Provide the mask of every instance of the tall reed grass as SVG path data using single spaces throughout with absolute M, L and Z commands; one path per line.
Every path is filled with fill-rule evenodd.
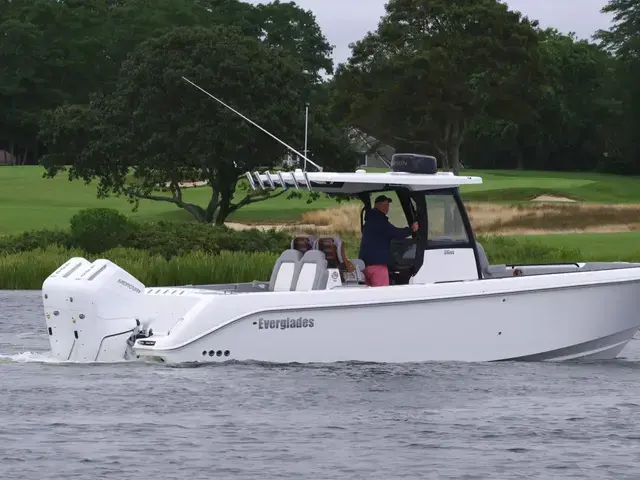
M 71 250 L 53 246 L 48 248 L 0 256 L 0 289 L 40 289 L 44 280 L 61 265 L 73 256 L 80 256 L 92 261 L 98 258 L 106 258 L 127 271 L 147 286 L 165 286 L 196 284 L 247 282 L 255 280 L 268 280 L 278 254 L 259 252 L 221 252 L 215 255 L 198 252 L 193 252 L 167 260 L 159 255 L 152 255 L 143 250 L 129 249 L 112 249 L 99 256 L 91 256 L 80 250 Z
M 479 235 L 475 238 L 484 248 L 491 264 L 519 264 L 569 262 L 584 261 L 585 257 L 578 248 L 557 247 L 549 246 L 537 241 L 525 240 L 518 240 L 506 237 L 490 235 Z
M 100 255 L 89 255 L 80 250 L 52 246 L 47 248 L 12 254 L 0 255 L 0 289 L 40 289 L 44 280 L 54 271 L 71 257 L 80 256 L 92 261 L 98 258 L 109 259 L 127 271 L 147 286 L 171 286 L 176 285 L 248 282 L 255 280 L 268 280 L 277 257 L 278 253 L 250 252 L 232 252 L 224 251 L 214 255 L 197 251 L 167 260 L 159 255 L 150 254 L 143 250 L 117 248 Z M 478 241 L 482 243 L 491 263 L 533 263 L 575 261 L 586 260 L 579 250 L 545 245 L 541 243 L 497 236 L 479 236 Z M 348 253 L 352 257 L 356 257 L 358 253 L 355 236 L 342 234 L 353 244 Z

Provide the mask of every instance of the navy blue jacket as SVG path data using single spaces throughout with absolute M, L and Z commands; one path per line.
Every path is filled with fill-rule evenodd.
M 372 208 L 365 215 L 365 223 L 363 229 L 359 257 L 367 265 L 388 265 L 391 260 L 390 240 L 394 239 L 402 239 L 408 237 L 412 232 L 411 227 L 400 228 L 396 227 L 391 223 L 386 215 L 378 209 Z

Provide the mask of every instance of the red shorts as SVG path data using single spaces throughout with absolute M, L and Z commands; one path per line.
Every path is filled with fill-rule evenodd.
M 390 286 L 388 267 L 385 265 L 370 265 L 365 268 L 364 273 L 366 284 L 370 286 Z

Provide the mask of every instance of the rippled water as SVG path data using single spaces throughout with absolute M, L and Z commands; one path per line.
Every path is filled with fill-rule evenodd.
M 632 341 L 618 361 L 594 364 L 564 364 L 542 363 L 280 366 L 233 364 L 184 369 L 157 364 L 84 365 L 57 364 L 47 360 L 48 343 L 39 292 L 0 292 L 0 479 L 102 479 L 217 479 L 442 479 L 591 478 L 640 479 L 640 342 Z

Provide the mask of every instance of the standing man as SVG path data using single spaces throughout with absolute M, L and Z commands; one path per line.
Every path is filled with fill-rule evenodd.
M 402 239 L 407 237 L 418 230 L 418 223 L 414 222 L 411 227 L 399 228 L 391 224 L 387 216 L 392 199 L 384 195 L 380 195 L 375 199 L 373 208 L 366 212 L 359 257 L 365 264 L 364 276 L 368 286 L 390 286 L 388 267 L 391 257 L 390 241 L 394 239 Z

